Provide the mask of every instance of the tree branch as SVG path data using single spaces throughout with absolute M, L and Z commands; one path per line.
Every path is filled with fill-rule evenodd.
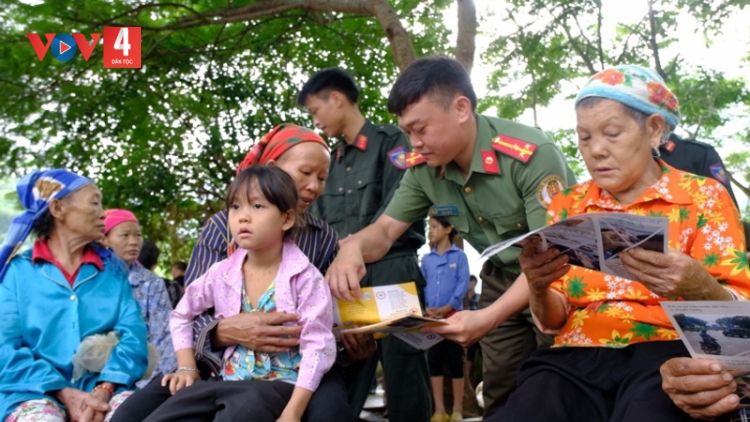
M 471 73 L 473 65 L 475 50 L 475 40 L 477 32 L 477 27 L 476 8 L 473 0 L 458 0 L 458 30 L 456 46 L 456 60 L 461 63 L 468 73 Z
M 648 14 L 646 14 L 637 24 L 632 27 L 630 32 L 623 43 L 623 47 L 621 52 L 614 63 L 611 64 L 615 65 L 619 65 L 622 61 L 624 57 L 628 50 L 629 42 L 630 38 L 634 35 L 645 19 L 647 18 Z
M 655 65 L 655 69 L 660 76 L 666 81 L 667 79 L 667 75 L 664 71 L 661 64 L 658 45 L 656 40 L 657 26 L 657 22 L 654 9 L 653 8 L 653 0 L 649 0 L 648 5 L 649 11 L 648 11 L 650 26 L 650 36 L 649 41 L 654 57 Z
M 600 69 L 604 69 L 605 65 L 605 60 L 604 53 L 602 45 L 602 35 L 601 31 L 602 25 L 602 5 L 600 0 L 596 0 L 597 10 L 597 45 L 600 64 Z
M 732 174 L 732 173 L 727 171 L 727 174 L 731 182 L 738 188 L 742 191 L 745 196 L 750 197 L 750 187 L 742 185 L 739 180 L 736 179 Z

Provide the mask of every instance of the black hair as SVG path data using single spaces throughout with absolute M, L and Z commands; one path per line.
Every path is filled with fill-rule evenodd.
M 177 268 L 181 271 L 185 272 L 187 269 L 187 263 L 186 263 L 182 261 L 178 261 L 174 263 L 173 262 L 172 266 Z
M 443 228 L 451 227 L 451 231 L 449 233 L 449 240 L 452 245 L 454 240 L 454 239 L 457 234 L 457 232 L 455 228 L 451 226 L 451 225 L 445 217 L 441 216 L 432 216 L 431 218 L 435 219 Z
M 32 233 L 39 239 L 49 239 L 50 236 L 55 224 L 54 218 L 48 209 L 43 212 L 41 216 L 34 221 L 32 225 Z
M 160 255 L 160 249 L 153 242 L 144 239 L 143 244 L 139 253 L 138 257 L 138 261 L 146 268 L 150 270 L 155 267 L 158 262 L 158 259 Z
M 226 200 L 227 211 L 239 195 L 244 195 L 249 199 L 253 187 L 256 182 L 265 199 L 278 208 L 280 212 L 285 213 L 291 210 L 295 213 L 295 223 L 291 229 L 285 232 L 284 237 L 293 237 L 296 233 L 301 224 L 301 219 L 296 213 L 298 202 L 298 193 L 296 185 L 291 176 L 277 166 L 271 165 L 255 165 L 243 170 L 231 183 Z
M 625 113 L 636 121 L 641 130 L 646 130 L 646 121 L 650 115 L 618 101 L 616 100 L 611 100 L 618 102 L 623 106 Z M 609 98 L 597 96 L 590 96 L 588 97 L 584 97 L 575 104 L 575 108 L 588 108 L 595 107 L 604 100 Z
M 300 106 L 304 106 L 309 96 L 314 95 L 319 95 L 322 99 L 327 100 L 328 96 L 331 91 L 337 91 L 341 93 L 353 104 L 357 104 L 359 96 L 359 91 L 353 78 L 345 71 L 339 68 L 329 68 L 317 72 L 304 84 L 298 95 L 297 101 Z
M 470 282 L 477 282 L 478 280 L 476 276 L 474 275 L 470 275 Z
M 397 79 L 390 93 L 388 100 L 388 111 L 392 114 L 400 116 L 406 108 L 417 102 L 426 95 L 430 95 L 447 109 L 456 94 L 463 95 L 470 100 L 473 112 L 477 106 L 477 98 L 468 73 L 459 62 L 446 56 L 437 55 L 420 59 L 412 63 Z

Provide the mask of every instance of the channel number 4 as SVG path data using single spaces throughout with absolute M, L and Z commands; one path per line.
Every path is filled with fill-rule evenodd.
M 128 41 L 129 29 L 126 27 L 121 27 L 115 41 L 114 48 L 116 50 L 121 50 L 124 57 L 128 57 L 128 51 L 132 48 Z

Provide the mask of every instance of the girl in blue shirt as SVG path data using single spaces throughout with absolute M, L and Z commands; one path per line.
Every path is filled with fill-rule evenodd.
M 467 258 L 463 250 L 456 247 L 453 243 L 456 231 L 443 216 L 433 216 L 429 222 L 429 239 L 433 247 L 430 253 L 422 258 L 421 269 L 427 283 L 425 290 L 426 316 L 433 318 L 445 318 L 454 312 L 463 309 L 463 300 L 468 288 L 470 275 Z M 464 349 L 458 344 L 446 339 L 431 348 L 428 352 L 428 359 L 435 410 L 430 422 L 442 422 L 462 420 L 463 374 L 463 361 Z M 443 398 L 443 367 L 447 360 L 450 368 L 454 401 L 452 415 L 447 415 Z

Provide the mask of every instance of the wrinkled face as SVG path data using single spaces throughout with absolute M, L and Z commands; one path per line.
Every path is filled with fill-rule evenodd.
M 431 166 L 441 166 L 447 164 L 456 158 L 466 146 L 465 139 L 461 125 L 468 116 L 465 104 L 461 104 L 459 98 L 466 98 L 456 96 L 447 108 L 429 95 L 425 95 L 418 101 L 408 106 L 398 118 L 399 125 L 410 138 L 412 149 L 423 156 L 427 164 Z
M 50 207 L 50 211 L 55 219 L 55 227 L 82 238 L 90 242 L 101 240 L 104 234 L 104 211 L 101 203 L 102 199 L 102 195 L 99 189 L 93 184 L 87 184 L 61 200 L 54 200 Z
M 449 237 L 449 235 L 452 230 L 452 226 L 444 227 L 434 218 L 430 218 L 429 223 L 429 227 L 428 238 L 433 244 L 437 244 Z
M 312 117 L 315 127 L 322 131 L 327 137 L 335 137 L 343 134 L 344 124 L 344 105 L 342 94 L 334 91 L 325 96 L 314 94 L 308 96 L 305 102 L 304 107 Z
M 653 165 L 652 149 L 658 147 L 663 127 L 663 118 L 658 115 L 652 115 L 646 120 L 645 127 L 641 127 L 635 119 L 627 113 L 621 103 L 607 99 L 603 99 L 591 107 L 576 107 L 578 142 L 578 146 L 590 174 L 599 187 L 616 196 L 644 190 L 650 186 L 647 169 L 649 165 Z
M 119 224 L 111 229 L 106 236 L 106 244 L 112 248 L 119 258 L 129 265 L 136 261 L 143 244 L 143 240 L 140 226 L 137 222 L 128 221 Z
M 299 193 L 298 212 L 302 213 L 322 194 L 328 177 L 331 158 L 327 148 L 317 142 L 303 142 L 286 151 L 275 163 L 279 168 L 283 170 L 293 178 Z
M 249 250 L 258 250 L 276 245 L 283 241 L 284 232 L 293 226 L 295 217 L 293 212 L 282 213 L 277 207 L 269 202 L 263 195 L 256 182 L 253 182 L 249 196 L 241 194 L 234 198 L 229 208 L 228 215 L 229 227 L 233 238 L 241 248 Z

